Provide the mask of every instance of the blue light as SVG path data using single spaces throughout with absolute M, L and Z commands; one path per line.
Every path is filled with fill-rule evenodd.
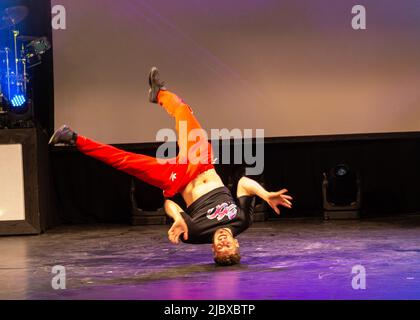
M 19 107 L 23 106 L 26 102 L 26 97 L 23 95 L 15 95 L 11 101 L 13 107 Z

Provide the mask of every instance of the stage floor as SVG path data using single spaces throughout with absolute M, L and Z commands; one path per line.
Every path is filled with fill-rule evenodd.
M 317 220 L 282 220 L 274 222 L 255 223 L 253 227 L 239 237 L 242 257 L 241 265 L 229 267 L 215 267 L 209 245 L 172 245 L 166 238 L 168 226 L 133 227 L 129 226 L 70 226 L 56 228 L 40 236 L 0 237 L 0 299 L 200 299 L 253 299 L 420 299 L 420 216 L 410 216 L 396 219 L 378 219 L 366 221 L 324 222 Z M 64 266 L 66 273 L 66 290 L 56 290 L 52 289 L 52 268 L 56 265 Z M 352 267 L 362 265 L 366 271 L 366 289 L 356 290 L 352 288 Z

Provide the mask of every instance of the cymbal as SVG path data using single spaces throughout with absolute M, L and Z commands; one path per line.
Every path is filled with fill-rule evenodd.
M 5 9 L 1 12 L 0 13 L 0 30 L 3 29 L 11 27 L 17 24 L 25 19 L 29 12 L 28 8 L 25 6 L 16 6 L 14 7 L 10 7 Z
M 23 41 L 31 41 L 40 39 L 41 37 L 32 36 L 20 35 L 16 38 L 18 38 L 18 40 Z

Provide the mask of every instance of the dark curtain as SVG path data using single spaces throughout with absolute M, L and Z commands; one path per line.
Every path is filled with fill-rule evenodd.
M 269 190 L 277 190 L 286 186 L 295 199 L 293 210 L 284 210 L 279 218 L 310 217 L 322 217 L 322 186 L 323 172 L 327 172 L 337 164 L 344 163 L 360 174 L 362 187 L 362 217 L 371 217 L 420 212 L 420 170 L 418 165 L 420 161 L 420 136 L 395 138 L 357 140 L 297 141 L 293 139 L 277 141 L 267 140 L 265 148 L 265 170 L 263 175 L 254 179 L 264 183 Z M 128 223 L 130 219 L 130 189 L 132 178 L 80 153 L 74 149 L 51 149 L 55 187 L 59 208 L 57 213 L 63 222 L 71 223 L 88 222 L 115 222 Z M 140 206 L 147 210 L 152 210 L 161 206 L 163 202 L 162 191 L 137 181 L 136 196 Z M 219 165 L 215 167 L 225 183 L 234 189 L 244 169 L 238 165 Z M 156 147 L 140 145 L 119 146 L 129 151 L 154 155 Z M 272 212 L 270 218 L 277 219 L 276 215 Z

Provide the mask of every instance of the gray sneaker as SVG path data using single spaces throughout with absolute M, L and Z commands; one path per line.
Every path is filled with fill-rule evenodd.
M 66 125 L 64 125 L 55 131 L 49 142 L 49 145 L 54 145 L 61 144 L 73 146 L 76 144 L 77 134 L 71 128 Z
M 149 74 L 149 87 L 150 85 L 149 94 L 149 101 L 153 103 L 157 103 L 158 99 L 157 98 L 160 90 L 166 90 L 164 82 L 160 80 L 159 73 L 158 69 L 156 67 L 152 67 L 152 68 Z

